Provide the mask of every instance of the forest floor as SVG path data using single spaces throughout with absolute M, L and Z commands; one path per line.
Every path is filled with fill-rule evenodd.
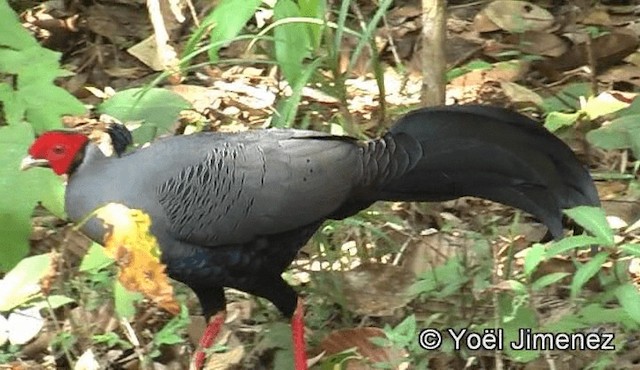
M 496 203 L 470 198 L 436 204 L 377 204 L 369 211 L 340 223 L 328 223 L 304 249 L 285 277 L 306 298 L 309 352 L 319 370 L 343 363 L 346 369 L 370 368 L 372 360 L 391 368 L 414 368 L 424 363 L 433 369 L 493 369 L 585 368 L 603 356 L 600 352 L 550 351 L 526 364 L 507 360 L 493 351 L 447 351 L 427 356 L 400 339 L 405 329 L 413 339 L 426 322 L 443 327 L 492 319 L 497 304 L 491 291 L 502 289 L 500 271 L 511 268 L 521 271 L 526 251 L 546 234 L 544 227 L 525 215 Z M 529 18 L 525 15 L 538 9 L 503 3 L 500 7 L 458 2 L 450 4 L 447 25 L 447 64 L 452 76 L 447 86 L 447 104 L 483 103 L 509 107 L 542 121 L 549 103 L 576 109 L 584 95 L 595 88 L 604 98 L 631 102 L 640 83 L 639 23 L 635 4 L 545 6 L 551 13 Z M 202 332 L 203 321 L 196 300 L 186 287 L 176 284 L 177 295 L 195 315 L 181 322 L 175 333 L 187 332 L 192 343 L 174 339 L 166 325 L 173 317 L 147 301 L 140 303 L 134 320 L 126 324 L 116 316 L 109 291 L 100 291 L 113 271 L 89 278 L 76 270 L 91 243 L 63 221 L 39 211 L 34 218 L 32 255 L 56 249 L 62 259 L 56 285 L 79 303 L 61 308 L 25 344 L 7 351 L 0 369 L 74 368 L 91 369 L 93 364 L 112 369 L 186 369 L 193 348 Z M 108 1 L 96 2 L 72 1 L 32 5 L 19 2 L 21 21 L 45 46 L 62 53 L 62 65 L 74 75 L 58 79 L 61 86 L 86 104 L 93 107 L 119 90 L 147 85 L 157 77 L 157 54 L 146 39 L 153 34 L 144 1 Z M 379 85 L 371 71 L 371 60 L 365 52 L 345 80 L 347 99 L 339 99 L 320 86 L 310 85 L 304 88 L 295 126 L 365 137 L 377 136 L 405 111 L 420 105 L 421 76 L 420 3 L 397 0 L 374 36 L 383 68 L 386 110 L 381 112 Z M 183 133 L 195 117 L 206 124 L 198 129 L 228 132 L 268 127 L 280 100 L 292 92 L 269 59 L 268 44 L 246 51 L 250 41 L 238 41 L 220 51 L 221 63 L 209 64 L 205 55 L 191 62 L 202 64 L 165 86 L 194 105 L 175 126 L 175 133 Z M 243 293 L 230 291 L 226 336 L 207 368 L 211 369 L 282 368 L 290 357 L 288 330 L 273 307 Z M 629 150 L 603 150 L 590 145 L 584 136 L 593 127 L 585 123 L 563 129 L 560 135 L 593 172 L 603 204 L 619 242 L 638 243 L 640 204 L 634 155 Z M 427 298 L 405 293 L 430 270 L 444 267 L 453 257 L 467 278 L 451 294 Z M 530 297 L 542 323 L 551 322 L 579 308 L 577 302 L 569 299 L 567 289 L 559 286 Z M 639 336 L 614 326 L 596 325 L 591 330 L 615 331 L 619 348 L 603 367 L 632 369 L 640 366 Z M 170 42 L 180 51 L 191 34 L 192 20 L 181 23 L 165 15 Z M 544 274 L 577 271 L 572 258 L 550 259 L 544 266 Z M 92 131 L 100 119 L 93 110 L 88 117 L 67 117 L 67 126 Z M 533 23 L 531 31 L 516 33 L 511 15 L 520 12 Z M 374 2 L 359 1 L 353 12 L 367 19 L 374 11 Z M 374 346 L 371 337 L 390 338 L 390 333 L 398 335 L 389 347 Z M 636 259 L 629 259 L 627 273 L 636 281 L 640 272 Z M 212 8 L 197 2 L 194 11 L 201 20 Z M 346 38 L 341 48 L 347 64 L 352 40 Z M 593 278 L 587 289 L 602 290 L 600 282 Z M 477 281 L 492 281 L 493 286 L 475 287 Z M 588 257 L 586 253 L 575 257 L 584 262 Z

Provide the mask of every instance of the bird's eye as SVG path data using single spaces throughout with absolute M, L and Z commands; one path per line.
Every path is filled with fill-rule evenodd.
M 63 154 L 64 152 L 64 147 L 61 145 L 57 145 L 53 148 L 53 152 L 56 154 Z

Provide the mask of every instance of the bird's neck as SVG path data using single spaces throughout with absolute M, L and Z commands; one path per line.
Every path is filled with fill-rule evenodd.
M 91 163 L 107 158 L 97 145 L 91 142 L 87 142 L 87 144 L 82 148 L 78 152 L 75 156 L 68 171 L 68 175 L 71 176 L 84 166 L 91 165 Z

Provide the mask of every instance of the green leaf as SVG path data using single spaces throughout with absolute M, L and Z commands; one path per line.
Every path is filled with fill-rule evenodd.
M 530 248 L 524 259 L 524 269 L 525 275 L 529 277 L 534 271 L 539 264 L 539 263 L 543 261 L 545 256 L 545 249 L 543 245 L 539 244 L 535 244 L 534 246 Z
M 237 39 L 237 36 L 248 21 L 255 13 L 262 1 L 258 0 L 223 0 L 218 2 L 214 10 L 207 15 L 202 21 L 200 25 L 192 34 L 183 49 L 181 63 L 183 67 L 196 55 L 205 50 L 208 52 L 210 61 L 215 62 L 219 60 L 218 55 L 220 48 Z M 197 50 L 198 45 L 207 33 L 210 33 L 210 42 L 205 48 Z
M 550 112 L 546 117 L 544 127 L 548 129 L 549 131 L 554 132 L 561 128 L 573 125 L 580 117 L 582 113 L 581 112 L 571 113 L 554 112 Z
M 3 105 L 4 118 L 7 123 L 11 124 L 20 122 L 24 116 L 26 109 L 23 102 L 20 98 L 18 93 L 7 83 L 0 83 L 0 101 Z
M 304 68 L 303 60 L 310 55 L 311 43 L 308 25 L 303 23 L 285 23 L 279 25 L 274 29 L 275 47 L 275 58 L 290 86 L 296 85 Z M 300 17 L 301 13 L 297 4 L 291 0 L 278 0 L 274 8 L 274 17 L 278 22 L 291 17 Z
M 152 88 L 147 90 L 140 88 L 134 88 L 119 92 L 98 106 L 97 111 L 102 114 L 107 114 L 125 123 L 139 121 L 143 121 L 143 124 L 132 132 L 135 143 L 140 144 L 151 141 L 158 136 L 172 133 L 172 127 L 176 124 L 180 112 L 191 107 L 190 103 L 180 96 L 168 90 L 159 88 Z
M 581 321 L 587 324 L 583 326 L 595 325 L 603 323 L 614 323 L 621 324 L 621 326 L 634 330 L 639 326 L 628 314 L 625 309 L 620 307 L 610 308 L 603 307 L 602 303 L 591 303 L 579 310 L 579 314 Z
M 630 105 L 615 98 L 610 94 L 605 92 L 601 94 L 596 97 L 588 97 L 586 104 L 582 107 L 582 111 L 586 113 L 591 120 L 593 120 L 605 115 L 607 115 L 628 107 Z
M 18 306 L 30 300 L 41 291 L 40 282 L 51 270 L 51 256 L 47 253 L 26 258 L 21 261 L 0 280 L 0 311 L 9 311 Z
M 47 306 L 49 306 L 53 309 L 55 309 L 69 303 L 75 302 L 76 301 L 72 298 L 62 295 L 51 295 L 46 297 Z
M 159 331 L 154 335 L 153 340 L 156 345 L 171 345 L 184 342 L 181 333 L 186 328 L 189 323 L 188 309 L 183 304 L 179 314 L 173 318 Z
M 492 64 L 482 60 L 473 60 L 468 63 L 460 67 L 449 70 L 446 75 L 446 80 L 450 81 L 465 74 L 475 70 L 489 70 L 493 68 Z
M 366 45 L 371 45 L 372 52 L 375 53 L 375 47 L 374 36 L 380 22 L 393 2 L 392 0 L 383 0 L 378 3 L 378 7 L 373 15 L 362 31 L 362 35 L 358 40 L 358 42 L 351 52 L 347 73 L 350 73 L 354 68 L 359 58 L 362 51 Z M 376 59 L 376 55 L 372 55 L 372 60 Z
M 99 270 L 108 266 L 114 263 L 114 259 L 105 254 L 103 247 L 97 243 L 93 242 L 90 247 L 88 251 L 82 260 L 81 265 L 80 263 L 79 271 L 83 272 Z
M 75 302 L 75 300 L 69 297 L 62 295 L 49 295 L 44 300 L 40 301 L 33 305 L 33 306 L 38 308 L 40 310 L 44 308 L 48 308 L 55 309 L 69 303 Z
M 277 348 L 274 357 L 274 369 L 291 369 L 293 362 L 293 348 L 291 342 L 291 333 L 290 326 L 283 323 L 279 323 L 275 325 L 269 325 L 269 331 L 264 341 L 271 344 L 271 348 Z
M 562 315 L 557 321 L 547 322 L 544 324 L 540 330 L 542 332 L 550 332 L 554 333 L 565 332 L 574 332 L 580 329 L 582 329 L 589 325 L 580 319 L 579 315 Z
M 573 280 L 571 284 L 570 290 L 572 299 L 576 297 L 580 291 L 583 286 L 602 269 L 602 266 L 609 256 L 606 252 L 600 252 L 595 256 L 588 262 L 578 267 Z
M 61 128 L 60 116 L 67 114 L 79 114 L 85 111 L 84 106 L 70 94 L 53 83 L 55 78 L 69 73 L 59 68 L 60 54 L 42 47 L 25 31 L 5 2 L 0 2 L 0 11 L 3 21 L 0 27 L 0 67 L 0 75 L 13 75 L 13 84 L 0 83 L 0 98 L 2 105 L 3 120 L 9 125 L 0 129 L 0 177 L 0 246 L 0 269 L 5 271 L 15 265 L 26 253 L 28 249 L 27 239 L 30 233 L 30 217 L 35 205 L 40 201 L 58 216 L 63 216 L 63 182 L 48 169 L 34 169 L 24 173 L 18 170 L 21 159 L 27 154 L 27 150 L 35 134 L 51 129 Z
M 36 133 L 39 134 L 49 130 L 58 129 L 62 127 L 60 118 L 65 115 L 80 115 L 85 113 L 85 108 L 78 100 L 63 89 L 52 85 L 51 81 L 40 81 L 22 85 L 20 92 L 21 96 L 25 101 L 26 110 L 25 114 L 25 118 L 33 127 Z
M 531 286 L 533 291 L 538 291 L 561 280 L 571 274 L 564 272 L 554 272 L 556 273 L 551 273 L 543 276 L 536 280 Z
M 4 87 L 2 95 L 10 98 L 5 104 L 12 103 L 16 105 L 8 108 L 10 113 L 6 119 L 25 119 L 32 124 L 37 134 L 47 130 L 62 128 L 60 117 L 67 114 L 81 114 L 85 112 L 84 106 L 72 95 L 65 90 L 57 86 L 52 82 L 58 77 L 69 73 L 60 69 L 58 61 L 61 54 L 41 47 L 37 45 L 21 50 L 0 49 L 0 71 L 16 75 L 17 84 L 9 91 Z M 19 121 L 7 121 L 11 124 Z
M 592 144 L 608 150 L 615 149 L 632 149 L 635 156 L 640 157 L 640 115 L 628 115 L 614 120 L 609 124 L 598 129 L 588 132 L 586 136 L 587 140 Z
M 391 331 L 392 335 L 396 335 L 396 344 L 399 341 L 406 345 L 413 340 L 417 331 L 417 324 L 415 315 L 411 314 L 413 315 L 408 316 Z M 389 337 L 389 333 L 385 333 L 388 337 Z
M 546 252 L 546 259 L 550 258 L 578 248 L 582 248 L 598 244 L 600 239 L 587 235 L 577 235 L 568 237 L 567 237 L 556 242 L 553 242 Z
M 326 0 L 299 0 L 298 3 L 300 10 L 301 15 L 305 17 L 314 18 L 323 20 L 326 12 Z M 319 48 L 322 37 L 323 31 L 323 26 L 315 24 L 308 24 L 307 26 L 311 34 L 311 41 L 313 49 Z
M 640 257 L 640 246 L 639 244 L 631 243 L 627 243 L 629 244 L 624 244 L 619 247 L 621 250 L 631 255 L 636 257 Z
M 632 115 L 640 115 L 640 99 L 633 99 L 633 100 L 628 107 L 617 112 L 617 117 L 622 117 Z
M 274 348 L 278 349 L 275 353 L 274 364 L 273 369 L 290 369 L 293 362 L 293 350 L 291 338 L 291 329 L 289 325 L 281 322 L 275 322 L 267 325 L 267 328 L 262 345 L 267 348 Z
M 134 292 L 127 290 L 118 280 L 114 280 L 114 292 L 115 310 L 118 316 L 128 319 L 132 319 L 136 312 L 135 303 L 143 298 L 142 293 Z
M 19 171 L 20 161 L 27 155 L 29 145 L 33 142 L 34 135 L 31 127 L 25 123 L 19 123 L 0 128 L 0 183 L 0 271 L 6 271 L 13 267 L 27 252 L 29 247 L 28 238 L 31 232 L 31 216 L 34 208 L 38 201 L 42 201 L 44 205 L 58 216 L 64 216 L 63 199 L 64 189 L 62 180 L 49 169 L 35 168 L 28 171 Z
M 91 337 L 92 341 L 96 344 L 104 344 L 109 347 L 113 347 L 117 346 L 121 349 L 127 349 L 132 348 L 132 344 L 128 341 L 121 339 L 119 335 L 115 332 L 108 332 L 103 334 L 96 334 Z
M 21 88 L 20 83 L 29 82 L 39 82 L 37 77 L 43 77 L 47 79 L 57 77 L 59 70 L 59 65 L 58 61 L 61 54 L 48 49 L 43 48 L 36 44 L 30 47 L 18 50 L 8 49 L 0 49 L 0 70 L 6 73 L 20 76 L 26 74 L 22 81 L 18 81 L 17 88 Z M 33 66 L 28 63 L 34 59 L 38 62 Z
M 508 282 L 511 287 L 513 291 L 519 294 L 525 294 L 527 293 L 527 289 L 525 285 L 518 281 L 514 280 L 508 280 Z
M 564 211 L 567 215 L 586 230 L 592 234 L 598 239 L 598 243 L 610 246 L 614 244 L 614 235 L 606 219 L 606 215 L 603 209 L 599 207 L 585 206 L 578 206 Z
M 543 110 L 548 113 L 559 111 L 571 110 L 575 111 L 580 109 L 580 97 L 588 96 L 592 95 L 591 91 L 591 87 L 589 83 L 575 83 L 563 88 L 559 93 L 544 100 L 543 105 Z
M 70 73 L 58 67 L 61 54 L 40 46 L 22 26 L 17 20 L 15 13 L 7 6 L 6 2 L 0 2 L 0 11 L 3 21 L 0 27 L 0 58 L 0 73 L 14 76 L 14 82 L 10 85 L 6 83 L 0 84 L 0 96 L 3 106 L 4 119 L 9 124 L 16 124 L 26 120 L 31 123 L 37 133 L 52 129 L 61 128 L 60 116 L 67 114 L 80 114 L 85 112 L 84 106 L 72 95 L 54 84 L 54 79 Z
M 223 0 L 217 3 L 215 8 L 202 22 L 200 29 L 204 30 L 211 29 L 210 38 L 211 42 L 229 41 L 236 37 L 255 13 L 262 2 L 261 0 Z M 214 62 L 218 60 L 218 52 L 221 47 L 214 47 L 209 50 L 209 57 L 210 61 Z M 198 41 L 193 36 L 189 43 L 191 45 Z M 184 48 L 190 52 L 192 48 Z
M 23 27 L 16 14 L 9 5 L 7 1 L 0 1 L 0 19 L 3 19 L 0 23 L 0 46 L 18 50 L 37 45 L 36 41 L 27 30 Z
M 345 24 L 349 11 L 351 0 L 342 0 L 340 6 L 338 13 L 337 20 L 337 27 L 334 38 L 333 43 L 333 47 L 328 47 L 329 51 L 334 58 L 339 51 L 340 51 L 343 40 L 343 35 L 346 30 Z
M 290 127 L 293 125 L 302 96 L 302 91 L 308 81 L 319 66 L 323 62 L 323 58 L 319 58 L 305 68 L 301 76 L 299 76 L 292 87 L 292 95 L 289 97 L 279 101 L 276 110 L 279 113 L 272 120 L 271 126 L 279 128 L 286 127 Z
M 640 323 L 640 294 L 637 289 L 634 285 L 630 283 L 626 283 L 616 288 L 615 294 L 622 307 L 625 311 L 636 323 Z
M 519 306 L 514 304 L 515 300 L 505 297 L 500 300 L 501 312 L 512 312 L 512 316 L 507 319 L 503 317 L 502 327 L 504 330 L 504 343 L 505 341 L 504 351 L 513 359 L 523 362 L 529 362 L 539 356 L 539 351 L 515 350 L 511 349 L 510 343 L 518 340 L 519 334 L 522 328 L 537 328 L 536 313 L 528 305 L 524 304 Z

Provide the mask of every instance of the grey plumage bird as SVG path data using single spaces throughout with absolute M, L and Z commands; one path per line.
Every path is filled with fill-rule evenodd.
M 103 204 L 114 202 L 145 211 L 152 219 L 151 232 L 157 237 L 169 275 L 191 287 L 199 299 L 205 316 L 213 319 L 202 346 L 210 345 L 217 332 L 225 306 L 224 287 L 232 287 L 270 300 L 287 317 L 294 317 L 294 334 L 297 342 L 296 369 L 305 368 L 301 328 L 302 316 L 295 291 L 282 280 L 281 275 L 301 248 L 325 220 L 346 218 L 378 201 L 442 201 L 469 195 L 489 199 L 519 208 L 540 219 L 556 239 L 562 236 L 562 209 L 583 205 L 599 205 L 598 197 L 589 173 L 565 144 L 533 120 L 505 109 L 483 106 L 450 106 L 415 110 L 404 116 L 382 138 L 364 141 L 312 131 L 270 129 L 231 134 L 207 133 L 166 138 L 118 157 L 107 157 L 82 134 L 67 132 L 48 132 L 39 137 L 31 147 L 23 166 L 47 165 L 57 173 L 70 175 L 66 195 L 66 212 L 76 222 Z M 97 219 L 93 219 L 81 229 L 94 240 L 101 241 L 105 230 Z M 203 355 L 198 355 L 198 366 L 202 365 Z

